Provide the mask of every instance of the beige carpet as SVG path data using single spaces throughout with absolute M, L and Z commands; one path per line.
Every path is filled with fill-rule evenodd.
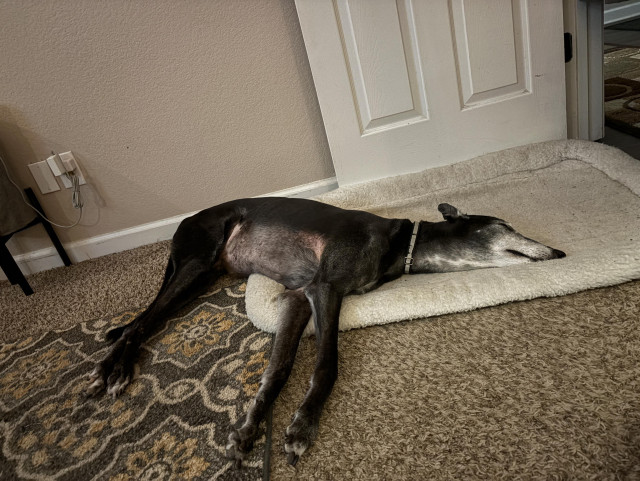
M 308 385 L 315 350 L 312 338 L 303 340 L 292 376 L 274 409 L 271 479 L 640 479 L 640 281 L 560 297 L 508 304 L 466 313 L 355 330 L 340 334 L 340 376 L 321 421 L 319 439 L 294 469 L 287 465 L 282 450 L 283 431 Z M 165 263 L 166 243 L 142 248 L 29 277 L 37 293 L 26 299 L 19 288 L 0 281 L 0 302 L 4 340 L 18 339 L 43 329 L 53 329 L 147 304 L 160 282 Z M 141 369 L 155 375 L 159 368 L 148 362 Z
M 454 480 L 551 480 L 640 480 L 640 281 L 557 298 L 538 299 L 420 321 L 409 321 L 340 333 L 340 375 L 320 423 L 318 440 L 293 470 L 278 451 L 278 439 L 287 424 L 293 406 L 301 401 L 313 367 L 313 339 L 304 339 L 291 380 L 275 407 L 272 468 L 273 479 Z
M 54 269 L 28 276 L 28 280 L 35 294 L 25 297 L 18 286 L 12 286 L 6 281 L 0 281 L 0 316 L 3 327 L 0 331 L 0 341 L 6 342 L 26 337 L 45 330 L 70 327 L 80 322 L 116 313 L 123 310 L 146 306 L 154 297 L 160 286 L 168 257 L 170 242 L 164 242 L 88 261 L 65 268 Z

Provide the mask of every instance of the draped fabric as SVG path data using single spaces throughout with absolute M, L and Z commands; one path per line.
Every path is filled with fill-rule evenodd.
M 11 183 L 5 167 L 0 164 L 0 236 L 5 236 L 13 233 L 24 227 L 36 217 L 36 213 L 28 206 L 23 201 L 22 194 L 18 188 Z M 7 157 L 0 152 L 7 168 L 10 168 L 7 164 Z M 10 177 L 15 180 L 15 175 Z

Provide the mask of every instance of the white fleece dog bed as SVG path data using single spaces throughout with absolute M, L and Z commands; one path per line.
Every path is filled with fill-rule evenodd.
M 343 188 L 318 196 L 318 200 L 341 207 L 366 210 L 382 216 L 432 221 L 442 221 L 436 205 L 446 202 L 458 207 L 463 213 L 489 215 L 508 220 L 521 234 L 566 252 L 567 258 L 525 265 L 453 273 L 406 275 L 365 295 L 345 297 L 339 318 L 341 330 L 470 310 L 513 301 L 568 294 L 591 288 L 612 285 L 640 278 L 640 162 L 617 149 L 596 143 L 569 140 L 539 143 L 489 154 L 457 164 Z M 247 283 L 246 302 L 248 316 L 257 327 L 268 332 L 276 332 L 279 295 L 285 287 L 261 275 L 252 275 Z M 313 323 L 309 322 L 305 334 L 313 334 Z

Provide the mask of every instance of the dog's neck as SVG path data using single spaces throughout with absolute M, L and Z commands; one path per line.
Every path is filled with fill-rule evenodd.
M 403 257 L 403 274 L 413 274 L 428 273 L 448 271 L 449 269 L 443 268 L 440 264 L 441 257 L 447 253 L 445 236 L 439 226 L 446 225 L 446 222 L 439 222 L 419 221 L 411 224 L 413 229 L 405 231 L 405 251 L 401 254 Z
M 477 267 L 465 263 L 463 259 L 452 258 L 456 251 L 450 244 L 450 235 L 447 228 L 448 222 L 444 221 L 439 222 L 421 221 L 414 222 L 405 218 L 399 231 L 396 243 L 397 247 L 391 263 L 393 267 L 388 271 L 393 277 L 401 275 L 440 272 L 447 272 L 459 270 L 469 270 Z
M 468 262 L 459 254 L 455 245 L 451 243 L 452 238 L 447 228 L 448 222 L 437 222 L 419 221 L 415 238 L 409 274 L 432 273 L 453 272 L 453 271 L 474 269 L 480 267 Z M 407 245 L 411 245 L 411 237 L 407 241 Z

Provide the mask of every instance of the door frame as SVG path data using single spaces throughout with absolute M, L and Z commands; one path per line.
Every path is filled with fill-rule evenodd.
M 565 32 L 571 34 L 573 58 L 565 64 L 567 100 L 567 133 L 569 138 L 588 140 L 600 140 L 605 136 L 604 123 L 603 33 L 604 23 L 604 0 L 563 0 Z

